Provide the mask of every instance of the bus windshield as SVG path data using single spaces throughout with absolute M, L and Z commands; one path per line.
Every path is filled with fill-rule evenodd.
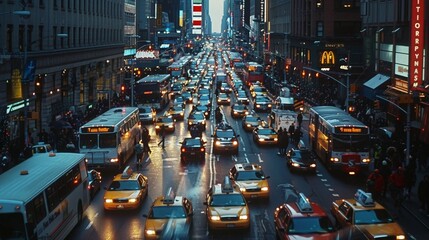
M 99 139 L 99 147 L 102 148 L 116 148 L 117 144 L 116 139 L 116 133 L 110 133 L 108 134 L 100 134 Z
M 368 145 L 369 137 L 368 135 L 340 135 L 336 134 L 333 138 L 333 151 L 350 152 L 362 152 L 369 151 Z
M 0 214 L 0 239 L 8 240 L 11 239 L 26 239 L 25 229 L 24 225 L 24 221 L 22 213 L 4 213 Z
M 97 148 L 97 134 L 80 134 L 79 139 L 80 144 L 80 148 L 85 149 L 92 149 Z

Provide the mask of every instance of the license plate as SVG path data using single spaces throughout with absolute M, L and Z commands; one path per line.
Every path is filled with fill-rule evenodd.
M 195 152 L 191 152 L 191 155 L 195 155 L 196 153 Z
M 227 224 L 227 226 L 226 224 L 227 228 L 234 228 L 235 226 L 235 224 Z
M 257 198 L 257 195 L 253 194 L 252 193 L 251 198 Z
M 124 208 L 124 206 L 122 205 L 117 205 L 117 208 L 120 209 Z

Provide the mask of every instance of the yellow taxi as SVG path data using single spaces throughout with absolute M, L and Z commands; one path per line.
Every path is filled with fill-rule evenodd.
M 115 210 L 134 209 L 139 208 L 142 204 L 143 200 L 147 197 L 148 193 L 148 181 L 147 177 L 140 173 L 133 172 L 132 168 L 129 166 L 127 166 L 122 173 L 115 176 L 112 182 L 108 188 L 105 188 L 106 191 L 104 195 L 104 210 Z
M 247 200 L 264 198 L 265 199 L 269 199 L 269 193 L 270 189 L 269 187 L 268 180 L 271 176 L 265 176 L 261 165 L 255 164 L 245 163 L 247 164 L 236 164 L 231 168 L 229 172 L 229 176 L 239 188 L 242 193 Z
M 336 230 L 327 213 L 316 203 L 309 200 L 303 193 L 298 193 L 297 202 L 285 203 L 276 208 L 274 215 L 274 222 L 277 239 L 336 239 L 335 234 Z
M 331 211 L 336 221 L 337 227 L 355 227 L 368 234 L 370 238 L 397 239 L 406 239 L 405 233 L 401 227 L 383 206 L 373 200 L 371 193 L 368 193 L 360 189 L 358 189 L 353 199 L 345 199 L 334 201 L 332 204 Z
M 164 115 L 157 118 L 155 124 L 155 130 L 157 134 L 161 131 L 162 126 L 165 126 L 165 131 L 170 133 L 175 131 L 175 123 L 176 121 L 171 115 L 167 114 L 168 115 Z
M 228 176 L 226 176 L 223 183 L 214 185 L 209 190 L 204 205 L 206 205 L 206 211 L 208 226 L 209 230 L 224 229 L 248 229 L 250 226 L 250 213 L 248 205 L 243 195 L 240 191 L 238 187 L 231 182 Z
M 145 239 L 189 239 L 192 224 L 193 208 L 191 201 L 185 197 L 181 196 L 176 196 L 172 188 L 169 188 L 165 196 L 160 196 L 153 202 L 148 214 L 144 214 L 143 217 L 147 218 L 144 231 Z

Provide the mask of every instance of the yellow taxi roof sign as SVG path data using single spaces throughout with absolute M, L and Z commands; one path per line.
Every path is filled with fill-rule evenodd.
M 127 166 L 122 173 L 121 176 L 122 179 L 126 179 L 130 178 L 133 173 L 133 171 L 131 167 L 132 166 Z
M 163 199 L 163 203 L 166 204 L 173 204 L 175 199 L 175 194 L 171 186 L 167 191 Z
M 313 212 L 313 210 L 311 206 L 311 204 L 309 200 L 304 194 L 305 193 L 299 193 L 299 196 L 297 201 L 297 205 L 301 212 L 309 213 Z
M 372 194 L 364 191 L 362 189 L 358 189 L 354 196 L 355 200 L 361 204 L 363 206 L 368 207 L 375 206 L 375 205 L 374 201 L 372 197 Z

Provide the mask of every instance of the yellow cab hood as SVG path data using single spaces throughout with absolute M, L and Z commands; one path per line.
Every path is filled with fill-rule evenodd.
M 401 227 L 396 223 L 385 223 L 381 224 L 376 224 L 362 225 L 358 225 L 358 227 L 362 230 L 367 232 L 371 235 L 375 237 L 380 236 L 391 236 L 404 235 L 405 237 L 405 234 Z
M 139 192 L 140 191 L 106 191 L 105 195 L 104 196 L 105 199 L 123 199 L 138 198 Z
M 246 214 L 248 214 L 248 213 L 245 206 L 227 206 L 223 207 L 213 207 L 210 209 L 212 217 L 214 214 L 214 216 L 218 215 L 219 216 L 231 215 L 238 216 Z

